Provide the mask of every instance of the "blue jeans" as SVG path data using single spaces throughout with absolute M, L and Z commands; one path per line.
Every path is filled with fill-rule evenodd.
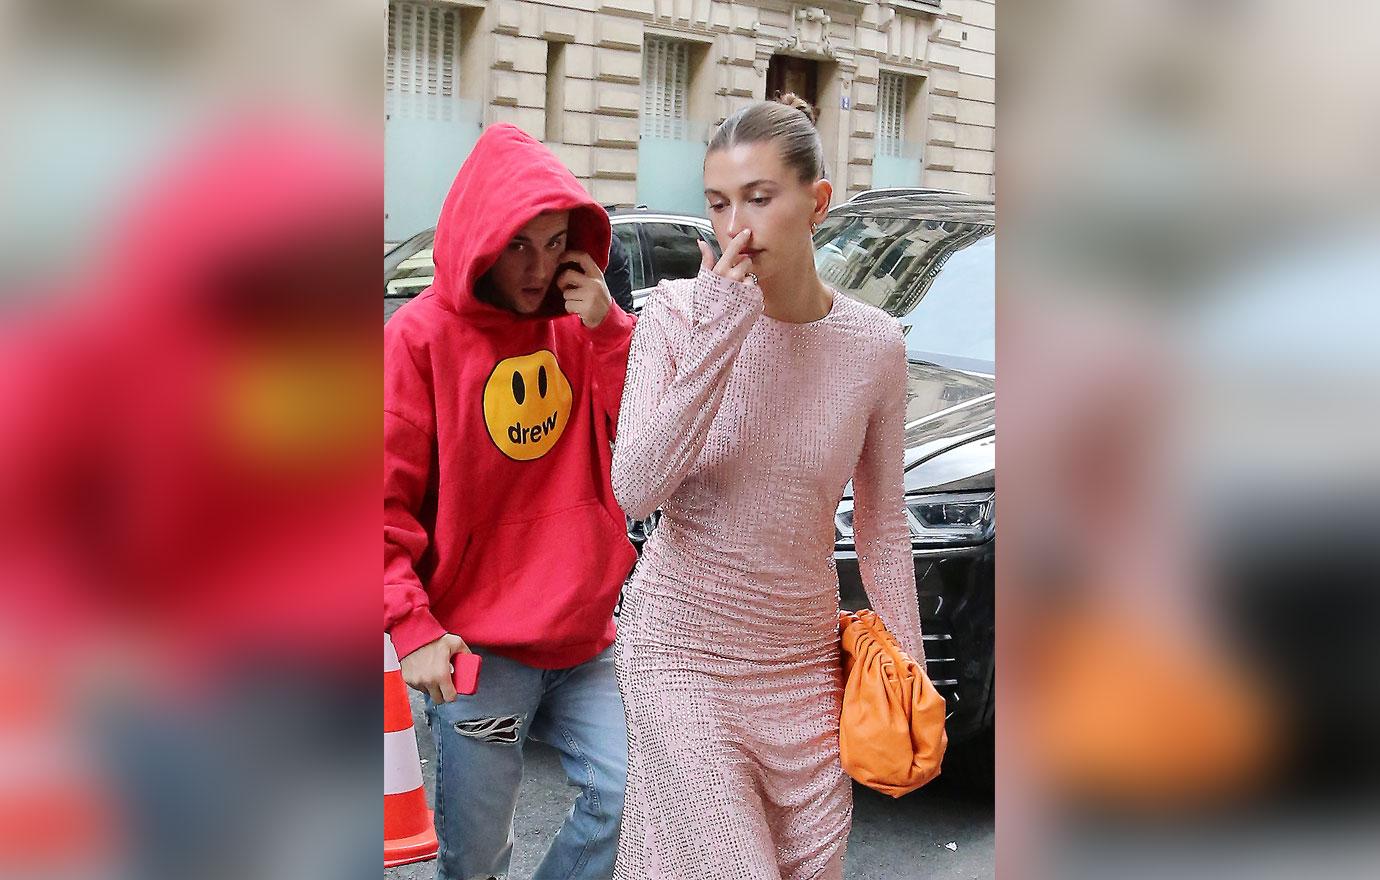
M 523 748 L 528 736 L 557 748 L 570 783 L 581 792 L 537 869 L 532 880 L 607 880 L 612 877 L 618 842 L 627 765 L 627 737 L 622 704 L 614 673 L 612 646 L 592 660 L 565 670 L 540 670 L 484 651 L 477 692 L 444 705 L 427 700 L 427 720 L 435 742 L 437 791 L 435 817 L 439 843 L 437 880 L 483 880 L 506 877 L 511 857 L 513 820 L 523 769 Z

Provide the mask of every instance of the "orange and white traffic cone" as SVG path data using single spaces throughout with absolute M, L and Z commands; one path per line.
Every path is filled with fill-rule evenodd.
M 386 868 L 434 858 L 439 849 L 431 811 L 427 807 L 412 713 L 398 657 L 389 637 L 385 633 L 384 704 L 385 789 L 384 804 L 384 863 Z
M 0 732 L 0 877 L 112 877 L 111 861 L 123 853 L 115 794 L 87 740 L 71 733 L 84 720 L 59 692 L 32 674 L 31 656 L 0 650 Z

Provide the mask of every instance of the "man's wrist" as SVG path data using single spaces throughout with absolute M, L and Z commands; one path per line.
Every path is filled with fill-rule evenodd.
M 590 323 L 590 316 L 582 316 L 582 320 L 584 321 L 586 328 L 592 331 L 596 329 L 604 323 L 607 319 L 613 306 L 611 302 L 604 307 L 602 312 L 597 319 Z

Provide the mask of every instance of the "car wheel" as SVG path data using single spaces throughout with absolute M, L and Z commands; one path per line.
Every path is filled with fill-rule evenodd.
M 949 747 L 944 758 L 942 774 L 958 785 L 973 792 L 988 793 L 994 791 L 995 777 L 995 726 L 988 726 L 977 734 Z

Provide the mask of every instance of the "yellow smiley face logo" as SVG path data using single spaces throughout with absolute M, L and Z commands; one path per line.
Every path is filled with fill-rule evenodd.
M 488 432 L 499 450 L 513 460 L 528 461 L 542 457 L 552 449 L 563 433 L 570 415 L 573 395 L 571 386 L 551 350 L 542 350 L 531 354 L 504 359 L 496 365 L 485 386 L 483 398 L 483 411 Z

